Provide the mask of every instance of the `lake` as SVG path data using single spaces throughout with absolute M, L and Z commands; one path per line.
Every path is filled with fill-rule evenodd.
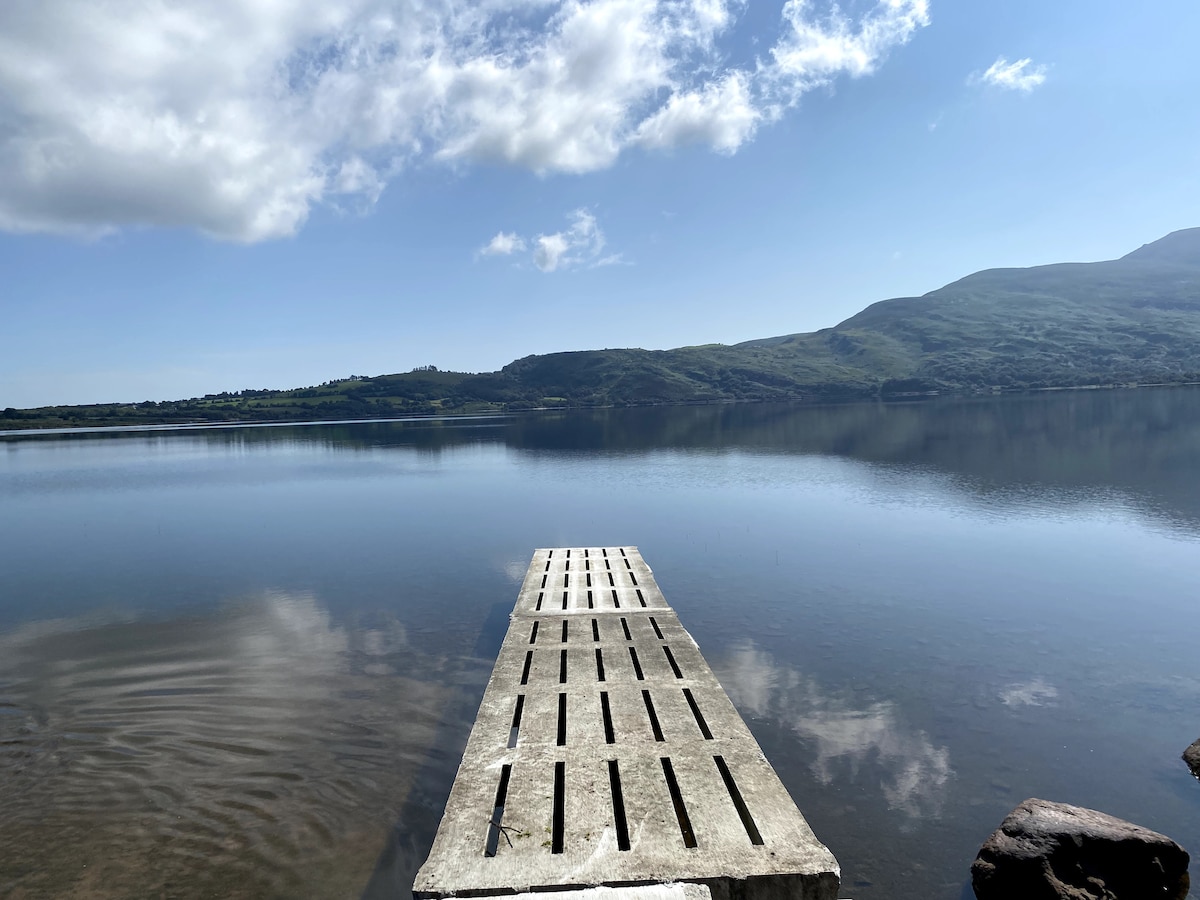
M 1194 854 L 1200 849 L 1200 788 L 1178 756 L 1200 731 L 1200 389 L 1181 388 L 823 407 L 757 404 L 528 414 L 518 417 L 46 435 L 0 435 L 0 895 L 8 897 L 404 897 L 426 853 L 532 550 L 545 546 L 637 545 L 800 807 L 843 868 L 843 895 L 862 900 L 960 900 L 977 847 L 1015 804 L 1032 795 L 1096 808 L 1168 834 Z

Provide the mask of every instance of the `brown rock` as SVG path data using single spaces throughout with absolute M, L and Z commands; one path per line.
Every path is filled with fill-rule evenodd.
M 1198 739 L 1186 749 L 1182 755 L 1183 760 L 1187 763 L 1192 774 L 1198 779 L 1200 779 L 1200 739 Z
M 1029 799 L 1019 804 L 982 846 L 972 868 L 972 884 L 977 900 L 1182 900 L 1189 892 L 1188 852 L 1164 835 L 1094 810 L 1037 799 Z

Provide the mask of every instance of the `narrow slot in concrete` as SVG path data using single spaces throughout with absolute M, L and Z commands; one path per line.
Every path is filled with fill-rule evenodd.
M 544 574 L 542 580 L 541 584 L 541 588 L 544 589 L 546 586 L 548 575 Z
M 535 644 L 540 622 L 539 621 L 535 621 L 532 626 L 529 640 L 529 644 Z
M 628 573 L 632 584 L 636 587 L 638 583 L 635 575 L 631 571 Z
M 522 685 L 527 685 L 533 656 L 533 650 L 527 651 L 520 683 Z
M 631 633 L 628 624 L 627 620 L 624 616 L 620 619 L 624 635 L 627 641 L 631 641 L 632 639 Z
M 649 690 L 643 690 L 642 694 L 654 738 L 656 742 L 661 742 L 665 741 L 651 696 Z
M 596 658 L 597 678 L 599 682 L 605 682 L 605 674 L 602 648 L 596 648 L 595 653 Z
M 690 689 L 684 688 L 682 691 L 703 736 L 707 740 L 712 740 L 713 736 L 705 719 Z
M 567 649 L 560 650 L 560 668 L 559 677 L 560 683 L 567 683 Z
M 650 616 L 648 619 L 656 635 L 660 640 L 664 639 L 664 635 L 654 616 Z
M 617 760 L 609 760 L 608 764 L 610 785 L 618 850 L 627 852 L 630 848 L 630 841 L 619 771 Z
M 566 746 L 567 724 L 567 693 L 559 693 L 558 706 L 557 735 L 557 746 Z
M 535 608 L 535 611 L 541 611 L 544 596 L 544 592 L 539 592 Z
M 612 721 L 609 697 L 608 692 L 601 692 L 600 697 L 602 719 L 604 730 L 606 744 L 615 744 L 615 734 Z
M 647 603 L 639 587 L 636 592 L 639 602 L 642 607 L 647 607 Z
M 669 757 L 662 757 L 660 760 L 667 785 L 677 818 L 685 848 L 697 848 L 697 842 L 677 780 Z
M 620 608 L 620 604 L 617 592 L 615 589 L 611 591 L 614 608 Z
M 590 620 L 591 622 L 593 641 L 597 643 L 600 639 L 598 625 L 598 620 L 594 618 Z
M 590 609 L 594 608 L 594 604 L 592 591 L 588 589 L 587 594 L 588 608 Z
M 613 574 L 609 571 L 608 576 L 610 587 L 615 586 L 615 582 Z
M 555 763 L 552 829 L 552 854 L 561 854 L 564 848 L 565 810 L 565 761 L 559 761 Z
M 714 760 L 750 840 L 753 845 L 762 845 L 764 841 L 723 757 L 717 754 Z
M 592 581 L 590 573 L 586 573 L 586 587 L 590 588 L 592 585 Z
M 569 623 L 567 619 L 564 619 L 562 623 L 561 632 L 561 643 L 566 643 L 568 640 L 568 633 Z
M 525 694 L 518 694 L 516 701 L 510 728 L 510 732 L 507 746 L 512 749 L 517 745 L 523 710 Z
M 677 679 L 681 679 L 684 677 L 677 663 L 669 646 L 663 645 L 663 651 Z
M 503 827 L 502 821 L 512 766 L 509 763 L 502 766 L 500 778 L 495 798 L 493 813 L 489 823 L 484 856 L 489 857 L 495 857 L 497 852 Z
M 644 676 L 637 653 L 636 648 L 632 647 L 629 647 L 629 652 L 637 680 L 644 680 Z
M 562 604 L 561 608 L 565 611 L 568 607 L 568 591 L 564 590 L 562 594 Z
M 563 583 L 564 588 L 569 587 L 569 573 L 565 573 Z

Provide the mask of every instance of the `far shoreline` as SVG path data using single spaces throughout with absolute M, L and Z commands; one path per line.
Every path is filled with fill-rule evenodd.
M 1176 382 L 1072 385 L 1012 389 L 994 388 L 969 391 L 945 391 L 901 392 L 874 396 L 762 398 L 729 398 L 665 401 L 632 401 L 594 405 L 572 404 L 511 409 L 500 403 L 489 409 L 483 404 L 474 404 L 472 409 L 455 412 L 357 418 L 312 418 L 245 420 L 211 420 L 126 422 L 112 421 L 120 417 L 105 417 L 84 425 L 64 425 L 44 426 L 36 423 L 0 430 L 0 439 L 27 437 L 50 437 L 95 434 L 129 434 L 183 431 L 304 426 L 510 419 L 527 413 L 565 412 L 665 407 L 687 407 L 744 404 L 783 403 L 815 407 L 879 403 L 886 404 L 935 401 L 945 399 L 976 399 L 1084 391 L 1127 391 L 1149 389 L 1199 387 L 1200 381 Z M 87 409 L 87 405 L 78 407 L 56 407 L 58 409 Z

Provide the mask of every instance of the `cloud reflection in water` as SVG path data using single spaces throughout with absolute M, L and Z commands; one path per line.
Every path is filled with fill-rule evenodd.
M 1000 699 L 1007 706 L 1013 707 L 1020 706 L 1042 706 L 1051 705 L 1058 697 L 1059 690 L 1039 677 L 1026 682 L 1015 683 L 1008 686 L 1000 692 Z
M 0 637 L 0 893 L 34 897 L 203 896 L 252 897 L 333 895 L 364 886 L 420 767 L 432 751 L 442 714 L 463 682 L 478 680 L 478 661 L 446 659 L 410 646 L 398 621 L 374 621 L 370 628 L 335 623 L 314 595 L 273 592 L 223 609 L 169 620 L 59 620 L 28 624 Z
M 939 815 L 946 787 L 953 773 L 947 748 L 936 746 L 925 732 L 905 724 L 893 701 L 876 701 L 860 706 L 843 697 L 834 696 L 799 671 L 776 661 L 773 656 L 750 641 L 741 641 L 717 665 L 717 674 L 734 702 L 745 715 L 773 720 L 815 748 L 816 758 L 811 764 L 812 775 L 826 786 L 841 778 L 859 784 L 877 767 L 881 772 L 878 786 L 888 806 L 914 818 Z

